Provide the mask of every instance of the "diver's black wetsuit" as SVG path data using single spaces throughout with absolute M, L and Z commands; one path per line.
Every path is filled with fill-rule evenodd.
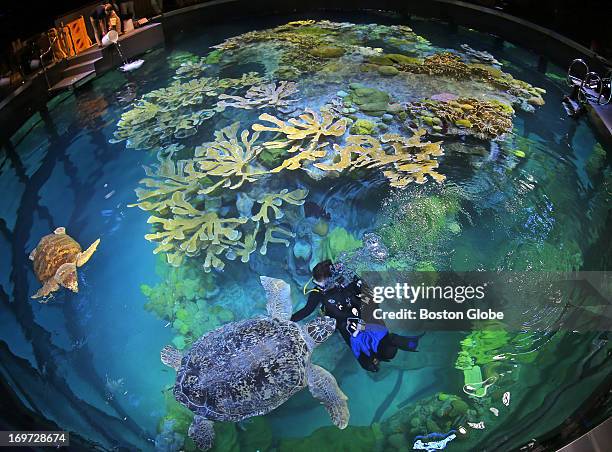
M 354 277 L 348 285 L 338 284 L 324 291 L 320 289 L 314 289 L 309 295 L 306 305 L 292 315 L 291 320 L 296 322 L 302 320 L 311 314 L 320 306 L 324 314 L 337 320 L 336 327 L 350 349 L 351 345 L 351 334 L 347 328 L 347 320 L 357 318 L 362 319 L 367 306 L 362 300 L 363 290 L 367 287 L 358 277 Z M 398 348 L 406 350 L 415 351 L 417 345 L 412 345 L 411 338 L 389 333 L 378 343 L 378 350 L 369 356 L 361 353 L 357 359 L 361 366 L 368 371 L 378 371 L 377 360 L 388 361 L 394 358 L 397 352 Z M 384 324 L 371 318 L 367 322 L 372 323 Z
M 362 304 L 360 299 L 361 295 L 361 282 L 358 278 L 354 278 L 347 286 L 338 285 L 324 291 L 320 289 L 315 289 L 309 294 L 306 306 L 299 310 L 292 315 L 291 320 L 296 322 L 302 320 L 314 312 L 319 305 L 324 310 L 325 314 L 337 320 L 337 328 L 340 328 L 340 323 L 345 323 L 349 317 L 360 317 Z M 357 309 L 357 313 L 351 312 L 353 308 Z

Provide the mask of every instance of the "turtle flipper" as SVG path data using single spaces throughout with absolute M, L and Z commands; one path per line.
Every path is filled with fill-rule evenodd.
M 193 420 L 188 430 L 188 435 L 195 443 L 197 447 L 203 450 L 209 450 L 213 445 L 215 435 L 212 421 L 208 420 L 202 416 L 196 415 Z
M 160 355 L 162 363 L 177 370 L 180 368 L 181 363 L 182 359 L 182 355 L 180 351 L 175 348 L 171 346 L 167 345 L 161 351 Z
M 34 248 L 29 255 L 29 260 L 34 261 L 36 254 L 37 248 Z
M 78 294 L 78 280 L 76 270 L 76 265 L 73 263 L 63 263 L 58 269 L 53 279 L 60 285 Z
M 80 267 L 85 264 L 96 250 L 100 242 L 100 239 L 98 239 L 93 243 L 87 248 L 88 249 L 78 254 L 76 264 L 79 268 Z
M 309 389 L 314 398 L 318 399 L 325 407 L 333 422 L 339 429 L 343 429 L 347 427 L 350 415 L 347 402 L 348 398 L 341 390 L 332 374 L 321 367 L 310 363 L 307 369 L 307 378 Z
M 267 302 L 266 308 L 270 317 L 281 319 L 290 320 L 292 313 L 292 305 L 290 293 L 290 286 L 285 281 L 261 275 L 260 280 L 266 294 Z
M 42 298 L 46 297 L 53 292 L 59 289 L 60 286 L 54 278 L 49 278 L 44 284 L 31 298 L 35 299 L 38 298 Z M 42 302 L 46 302 L 44 299 Z

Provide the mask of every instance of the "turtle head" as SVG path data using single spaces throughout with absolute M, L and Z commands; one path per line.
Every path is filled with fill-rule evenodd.
M 305 324 L 303 328 L 305 333 L 312 342 L 313 348 L 322 343 L 332 335 L 336 327 L 336 319 L 326 316 L 320 316 Z

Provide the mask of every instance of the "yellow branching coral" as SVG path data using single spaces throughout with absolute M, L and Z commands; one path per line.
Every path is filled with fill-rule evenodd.
M 216 104 L 220 108 L 232 107 L 244 109 L 260 109 L 266 107 L 272 107 L 283 110 L 299 100 L 297 99 L 287 99 L 292 95 L 296 94 L 298 90 L 295 82 L 281 81 L 278 86 L 274 82 L 267 84 L 252 86 L 247 92 L 244 97 L 222 94 L 219 97 L 220 101 Z
M 246 182 L 251 182 L 267 172 L 256 165 L 257 156 L 261 153 L 264 147 L 254 144 L 260 134 L 256 132 L 249 137 L 249 130 L 243 130 L 239 140 L 237 136 L 240 123 L 236 122 L 215 132 L 215 141 L 197 147 L 195 153 L 197 164 L 202 171 L 208 176 L 221 179 L 212 186 L 200 192 L 206 194 L 211 192 L 220 186 L 235 189 L 241 186 Z
M 398 159 L 393 164 L 393 169 L 389 170 L 383 172 L 390 181 L 390 185 L 394 187 L 403 187 L 412 182 L 422 184 L 426 181 L 428 176 L 440 183 L 445 180 L 445 176 L 436 171 L 439 165 L 438 161 L 433 158 L 443 155 L 443 150 L 441 146 L 441 142 L 434 143 L 421 141 L 422 136 L 427 132 L 422 129 L 415 132 L 414 135 L 408 138 L 392 134 L 386 134 L 381 137 L 382 142 L 390 145 Z
M 334 145 L 334 150 L 337 157 L 333 163 L 315 163 L 314 166 L 325 171 L 342 171 L 351 167 L 356 168 L 366 166 L 374 166 L 383 159 L 385 154 L 380 141 L 373 137 L 368 135 L 351 135 L 347 138 L 345 146 Z
M 216 97 L 220 92 L 218 84 L 218 79 L 203 77 L 204 78 L 194 79 L 187 82 L 176 81 L 166 88 L 161 88 L 144 95 L 143 99 L 148 100 L 158 105 L 161 111 L 172 111 L 194 105 L 201 104 L 205 97 Z
M 271 170 L 272 174 L 285 169 L 297 169 L 301 167 L 303 161 L 312 161 L 325 156 L 327 152 L 325 148 L 330 144 L 330 137 L 340 137 L 345 133 L 347 126 L 347 120 L 343 118 L 337 119 L 328 111 L 323 111 L 319 114 L 308 108 L 299 117 L 290 119 L 286 122 L 268 114 L 263 114 L 259 116 L 260 121 L 272 122 L 273 126 L 258 124 L 252 126 L 253 130 L 276 132 L 284 135 L 284 140 L 267 142 L 263 145 L 269 148 L 286 148 L 289 153 L 300 152 L 294 156 L 283 161 L 281 165 Z
M 396 187 L 402 187 L 411 182 L 424 183 L 427 175 L 441 183 L 446 177 L 434 171 L 438 166 L 438 162 L 433 158 L 444 154 L 439 143 L 423 142 L 421 139 L 426 130 L 418 130 L 411 138 L 395 134 L 386 134 L 381 137 L 380 141 L 371 136 L 361 135 L 353 135 L 348 137 L 344 146 L 335 145 L 334 149 L 338 157 L 331 163 L 315 163 L 314 166 L 324 171 L 342 171 L 346 169 L 364 167 L 368 168 L 389 167 L 382 172 L 390 181 L 390 185 Z
M 169 157 L 161 160 L 158 166 L 152 168 L 145 166 L 145 173 L 148 177 L 141 180 L 140 183 L 146 188 L 137 188 L 136 193 L 138 198 L 138 202 L 127 206 L 132 207 L 137 206 L 143 210 L 161 213 L 169 211 L 175 206 L 174 201 L 174 194 L 178 192 L 182 193 L 183 199 L 197 193 L 211 183 L 206 179 L 206 175 L 195 170 L 192 162 L 186 161 L 179 161 L 176 163 Z
M 284 159 L 282 163 L 277 167 L 269 171 L 272 173 L 276 173 L 281 171 L 285 169 L 292 170 L 303 168 L 304 162 L 314 161 L 327 155 L 327 151 L 324 149 L 318 148 L 313 150 L 307 149 L 302 151 L 291 157 Z
M 243 262 L 248 262 L 250 255 L 258 248 L 257 237 L 263 234 L 263 240 L 260 252 L 265 255 L 268 243 L 289 243 L 283 236 L 292 237 L 292 233 L 272 223 L 284 216 L 280 208 L 283 204 L 292 205 L 302 205 L 308 192 L 301 189 L 290 191 L 285 189 L 278 193 L 267 193 L 259 199 L 260 209 L 253 217 L 221 218 L 218 213 L 220 198 L 209 195 L 211 189 L 231 180 L 232 174 L 215 182 L 209 178 L 210 172 L 203 172 L 196 169 L 202 160 L 196 159 L 173 161 L 171 156 L 182 150 L 180 145 L 161 153 L 160 165 L 151 168 L 145 167 L 147 177 L 140 182 L 145 186 L 137 189 L 138 202 L 132 205 L 153 213 L 147 222 L 156 225 L 153 232 L 144 236 L 147 240 L 157 243 L 154 253 L 165 253 L 169 264 L 180 266 L 185 257 L 203 255 L 205 272 L 215 268 L 221 271 L 225 265 L 223 258 L 230 260 L 238 258 Z M 235 141 L 238 124 L 234 124 L 217 133 L 219 141 Z M 251 143 L 256 140 L 245 131 L 243 142 Z M 267 224 L 266 233 L 260 232 L 260 224 Z M 204 198 L 196 195 L 207 194 Z
M 288 247 L 290 243 L 289 240 L 282 238 L 273 236 L 274 232 L 287 237 L 291 238 L 295 237 L 295 234 L 279 226 L 273 226 L 269 225 L 266 229 L 263 242 L 260 250 L 260 254 L 266 255 L 267 251 L 267 247 L 269 243 L 281 243 Z
M 111 142 L 115 143 L 126 140 L 128 148 L 144 149 L 156 147 L 165 144 L 170 137 L 181 139 L 194 135 L 197 131 L 197 127 L 223 109 L 216 106 L 216 99 L 218 95 L 229 89 L 239 88 L 262 83 L 263 79 L 256 71 L 243 74 L 240 78 L 228 78 L 204 77 L 184 82 L 177 80 L 166 88 L 157 89 L 145 95 L 135 103 L 134 108 L 122 114 Z M 207 99 L 214 99 L 214 103 L 207 102 Z
M 260 84 L 264 82 L 264 78 L 257 72 L 249 72 L 244 74 L 239 78 L 232 78 L 214 79 L 216 84 L 220 89 L 224 90 L 232 88 L 237 88 Z
M 306 26 L 315 24 L 317 22 L 314 20 L 299 20 L 297 21 L 292 21 L 286 24 L 286 25 L 291 26 Z
M 271 209 L 275 219 L 279 219 L 283 217 L 283 213 L 279 207 L 284 203 L 295 205 L 303 205 L 308 192 L 307 190 L 299 189 L 290 192 L 286 189 L 284 189 L 279 193 L 265 194 L 257 201 L 261 206 L 258 213 L 251 217 L 252 220 L 258 222 L 263 220 L 264 223 L 269 223 L 270 221 L 268 210 Z
M 153 253 L 166 252 L 168 262 L 176 267 L 182 263 L 184 256 L 198 256 L 203 249 L 206 254 L 204 267 L 208 272 L 211 267 L 222 269 L 225 264 L 217 256 L 237 244 L 242 234 L 238 227 L 249 220 L 242 218 L 220 218 L 216 212 L 207 212 L 198 210 L 186 201 L 182 192 L 175 192 L 173 196 L 172 218 L 167 218 L 152 216 L 148 219 L 148 223 L 161 225 L 161 230 L 145 235 L 146 240 L 160 243 Z
M 226 253 L 226 257 L 231 260 L 235 259 L 236 257 L 240 257 L 241 262 L 245 263 L 249 261 L 250 256 L 257 248 L 257 243 L 256 239 L 259 231 L 259 224 L 261 223 L 256 223 L 255 227 L 253 231 L 248 233 L 245 233 L 242 241 L 236 243 L 234 247 Z

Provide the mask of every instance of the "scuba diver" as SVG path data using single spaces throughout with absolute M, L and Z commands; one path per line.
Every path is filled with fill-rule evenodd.
M 307 292 L 305 287 L 304 293 L 308 295 L 307 303 L 304 307 L 293 314 L 291 320 L 297 322 L 312 314 L 319 305 L 323 314 L 336 319 L 336 327 L 363 369 L 373 372 L 378 372 L 380 361 L 389 361 L 396 356 L 398 349 L 406 351 L 416 352 L 419 340 L 424 333 L 418 336 L 403 336 L 388 332 L 383 322 L 372 319 L 368 321 L 364 320 L 364 311 L 369 303 L 367 296 L 368 289 L 366 284 L 356 275 L 346 276 L 346 270 L 342 264 L 333 264 L 330 259 L 319 263 L 313 268 L 312 277 L 315 287 Z

